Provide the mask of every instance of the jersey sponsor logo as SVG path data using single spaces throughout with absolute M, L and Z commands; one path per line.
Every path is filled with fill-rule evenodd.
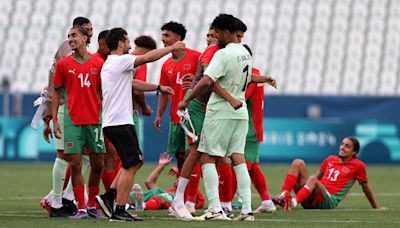
M 67 148 L 72 148 L 74 145 L 74 143 L 72 142 L 67 142 L 66 145 Z
M 75 76 L 75 68 L 72 70 L 68 70 L 68 72 L 74 74 Z
M 168 70 L 167 73 L 169 74 L 173 74 L 173 71 L 172 70 Z
M 91 74 L 98 74 L 98 69 L 96 68 L 91 68 Z
M 190 70 L 191 68 L 191 64 L 184 64 L 183 69 L 186 70 Z
M 332 167 L 332 165 L 329 161 L 328 166 L 331 167 Z
M 351 172 L 349 171 L 351 170 L 347 167 L 343 167 L 342 170 L 342 172 L 347 173 Z

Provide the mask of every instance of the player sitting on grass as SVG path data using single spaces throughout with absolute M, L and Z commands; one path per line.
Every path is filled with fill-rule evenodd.
M 146 210 L 153 210 L 168 209 L 171 203 L 175 196 L 177 183 L 177 178 L 174 183 L 174 187 L 169 189 L 164 190 L 157 186 L 156 182 L 158 178 L 165 168 L 165 167 L 169 165 L 172 159 L 166 152 L 160 154 L 159 163 L 155 169 L 150 174 L 145 181 L 145 184 L 148 190 L 149 191 L 142 192 L 139 185 L 135 183 L 133 190 L 137 190 L 130 193 L 130 198 L 131 202 L 136 202 L 135 205 L 137 211 L 140 208 Z M 198 209 L 204 207 L 204 196 L 198 189 L 195 208 Z M 177 175 L 177 167 L 172 167 L 169 171 L 169 175 Z M 137 205 L 139 201 L 143 201 L 143 205 Z M 186 193 L 185 196 L 186 199 Z
M 374 196 L 370 187 L 367 183 L 368 180 L 366 172 L 366 167 L 364 163 L 356 158 L 358 152 L 360 147 L 359 142 L 355 137 L 345 137 L 339 148 L 339 154 L 336 156 L 332 155 L 323 161 L 318 172 L 312 176 L 308 176 L 306 165 L 304 161 L 300 159 L 294 160 L 283 183 L 280 196 L 273 199 L 274 203 L 283 206 L 286 211 L 292 209 L 301 203 L 305 209 L 331 209 L 336 207 L 349 191 L 356 180 L 361 184 L 364 193 L 373 208 L 379 208 Z M 292 199 L 290 195 L 291 190 L 296 191 L 296 196 Z

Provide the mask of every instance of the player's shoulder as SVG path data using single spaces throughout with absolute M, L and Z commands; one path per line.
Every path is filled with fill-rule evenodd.
M 365 167 L 366 166 L 365 163 L 357 158 L 354 158 L 350 161 L 353 163 L 359 166 L 361 166 Z
M 61 65 L 71 63 L 73 59 L 73 53 L 70 54 L 60 59 L 60 60 L 56 63 Z
M 186 48 L 186 53 L 187 53 L 192 56 L 199 56 L 202 54 L 198 51 L 193 49 Z
M 331 155 L 329 156 L 324 160 L 331 162 L 339 162 L 340 160 L 341 159 L 337 156 L 335 155 Z
M 96 64 L 101 64 L 101 66 L 104 62 L 104 61 L 101 56 L 100 56 L 95 53 L 96 54 L 90 54 L 89 52 L 89 57 L 90 61 L 94 62 Z

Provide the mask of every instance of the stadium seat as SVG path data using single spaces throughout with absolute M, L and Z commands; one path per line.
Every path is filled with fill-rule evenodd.
M 28 15 L 32 10 L 32 1 L 28 0 L 19 0 L 15 2 L 15 11 L 13 12 L 16 12 Z
M 72 4 L 70 0 L 61 1 L 55 1 L 54 4 L 53 10 L 52 12 L 53 16 L 62 17 L 67 16 L 70 11 L 72 7 Z M 65 20 L 67 20 L 66 18 Z
M 0 29 L 3 29 L 9 26 L 9 23 L 10 19 L 8 15 L 4 13 L 1 13 L 0 16 Z
M 12 2 L 13 1 L 7 0 L 2 0 L 4 1 L 0 1 L 0 11 L 3 12 L 1 13 L 6 15 L 11 12 L 13 7 Z
M 41 13 L 36 13 L 32 15 L 30 21 L 30 26 L 36 26 L 37 28 L 41 28 L 45 27 L 48 23 L 48 18 L 45 14 Z
M 51 2 L 47 0 L 37 0 L 36 2 L 35 0 L 34 11 L 35 13 L 44 15 L 45 17 L 52 9 L 52 2 Z

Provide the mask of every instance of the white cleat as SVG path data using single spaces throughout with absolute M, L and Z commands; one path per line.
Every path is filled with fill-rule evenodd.
M 173 201 L 171 204 L 171 207 L 167 210 L 169 210 L 170 214 L 174 216 L 180 220 L 186 221 L 190 221 L 193 220 L 193 217 L 190 212 L 189 212 L 184 204 L 179 204 L 175 205 Z
M 274 213 L 276 212 L 276 208 L 274 204 L 269 204 L 271 205 L 265 206 L 262 205 L 255 210 L 254 213 Z
M 201 221 L 218 220 L 231 220 L 230 218 L 225 215 L 223 211 L 221 211 L 217 213 L 209 211 L 206 211 L 206 213 L 204 215 L 196 217 L 193 218 L 193 221 Z
M 254 215 L 252 214 L 254 213 L 250 213 L 246 214 L 241 214 L 232 220 L 237 221 L 254 221 L 255 219 Z

